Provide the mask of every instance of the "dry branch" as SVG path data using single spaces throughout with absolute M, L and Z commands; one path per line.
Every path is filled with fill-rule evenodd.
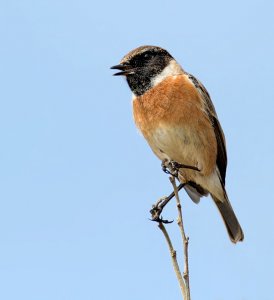
M 178 193 L 178 190 L 175 179 L 174 177 L 169 177 L 170 181 L 173 186 L 174 191 L 177 204 L 178 216 L 177 223 L 180 229 L 183 244 L 184 260 L 184 276 L 183 274 L 185 285 L 186 285 L 187 295 L 186 300 L 190 300 L 190 292 L 189 277 L 189 273 L 188 254 L 188 247 L 189 239 L 186 235 L 185 233 L 183 220 L 182 213 L 182 208 Z
M 162 222 L 158 215 L 157 221 L 159 224 L 158 226 L 162 232 L 168 245 L 169 250 L 172 261 L 173 266 L 184 300 L 190 300 L 190 293 L 189 276 L 188 253 L 188 243 L 189 239 L 185 233 L 182 214 L 182 209 L 178 193 L 178 188 L 176 184 L 175 177 L 171 175 L 170 180 L 173 187 L 174 193 L 176 199 L 178 214 L 177 224 L 179 226 L 183 244 L 184 262 L 184 270 L 183 277 L 180 270 L 177 259 L 177 254 L 173 247 L 171 240 L 167 231 L 163 223 L 167 223 L 167 221 Z M 155 215 L 155 207 L 157 209 L 157 203 L 151 211 L 153 221 L 153 212 Z

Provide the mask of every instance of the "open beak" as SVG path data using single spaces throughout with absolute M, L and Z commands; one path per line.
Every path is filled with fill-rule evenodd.
M 117 64 L 119 65 L 112 66 L 110 69 L 120 70 L 120 72 L 114 73 L 113 76 L 127 75 L 134 74 L 134 69 L 131 68 L 131 66 L 122 64 Z

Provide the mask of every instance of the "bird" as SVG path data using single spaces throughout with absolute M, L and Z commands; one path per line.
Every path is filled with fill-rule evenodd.
M 124 76 L 133 95 L 133 114 L 136 125 L 157 157 L 165 164 L 174 162 L 178 165 L 189 166 L 185 168 L 179 168 L 178 177 L 188 195 L 195 203 L 199 203 L 201 197 L 210 195 L 220 213 L 231 241 L 235 243 L 244 239 L 244 233 L 230 203 L 225 187 L 227 163 L 227 154 L 225 137 L 214 106 L 208 92 L 202 83 L 191 74 L 186 72 L 168 51 L 158 46 L 145 45 L 134 49 L 124 56 L 118 65 L 110 68 L 120 71 L 112 75 L 119 76 Z

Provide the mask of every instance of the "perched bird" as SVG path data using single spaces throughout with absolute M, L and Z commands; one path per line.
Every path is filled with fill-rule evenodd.
M 192 75 L 184 71 L 176 61 L 165 49 L 155 46 L 142 46 L 133 50 L 123 57 L 121 63 L 111 68 L 121 71 L 113 75 L 124 75 L 133 94 L 133 112 L 136 125 L 142 133 L 152 150 L 159 159 L 165 162 L 175 162 L 179 164 L 195 167 L 200 171 L 188 168 L 180 168 L 178 174 L 180 182 L 185 184 L 184 188 L 194 202 L 198 203 L 201 197 L 210 194 L 216 205 L 222 217 L 231 241 L 235 243 L 244 239 L 244 234 L 230 203 L 225 188 L 225 183 L 227 160 L 225 137 L 209 94 L 201 82 Z

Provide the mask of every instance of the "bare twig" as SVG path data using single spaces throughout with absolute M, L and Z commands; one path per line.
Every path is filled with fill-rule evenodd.
M 175 250 L 174 249 L 171 241 L 167 231 L 163 223 L 160 222 L 158 226 L 163 233 L 167 242 L 169 249 L 175 273 L 180 286 L 183 297 L 183 299 L 188 299 L 187 296 L 187 290 L 186 285 L 182 276 L 177 260 L 177 255 Z
M 171 175 L 170 180 L 173 187 L 175 197 L 176 197 L 177 206 L 178 214 L 178 218 L 177 222 L 180 229 L 182 239 L 183 243 L 184 261 L 184 270 L 183 277 L 178 264 L 176 251 L 174 249 L 171 240 L 167 231 L 163 223 L 169 223 L 159 217 L 165 204 L 162 208 L 161 205 L 162 201 L 166 199 L 167 197 L 161 199 L 154 205 L 152 210 L 150 211 L 152 215 L 152 220 L 156 221 L 160 224 L 158 226 L 163 233 L 169 248 L 170 253 L 174 270 L 181 289 L 182 294 L 184 300 L 190 300 L 190 292 L 189 277 L 188 254 L 188 243 L 189 239 L 186 237 L 184 229 L 181 204 L 178 193 L 178 188 L 176 184 L 175 177 Z M 184 186 L 182 183 L 179 187 Z M 156 214 L 157 220 L 155 217 Z
M 175 179 L 174 177 L 169 177 L 170 181 L 173 186 L 174 191 L 176 199 L 178 212 L 178 216 L 177 223 L 180 229 L 182 239 L 183 243 L 184 259 L 184 276 L 183 274 L 185 285 L 186 285 L 187 295 L 186 300 L 190 300 L 190 292 L 189 277 L 189 273 L 188 254 L 188 248 L 189 238 L 186 236 L 184 228 L 182 213 L 182 209 L 178 193 L 178 190 Z

